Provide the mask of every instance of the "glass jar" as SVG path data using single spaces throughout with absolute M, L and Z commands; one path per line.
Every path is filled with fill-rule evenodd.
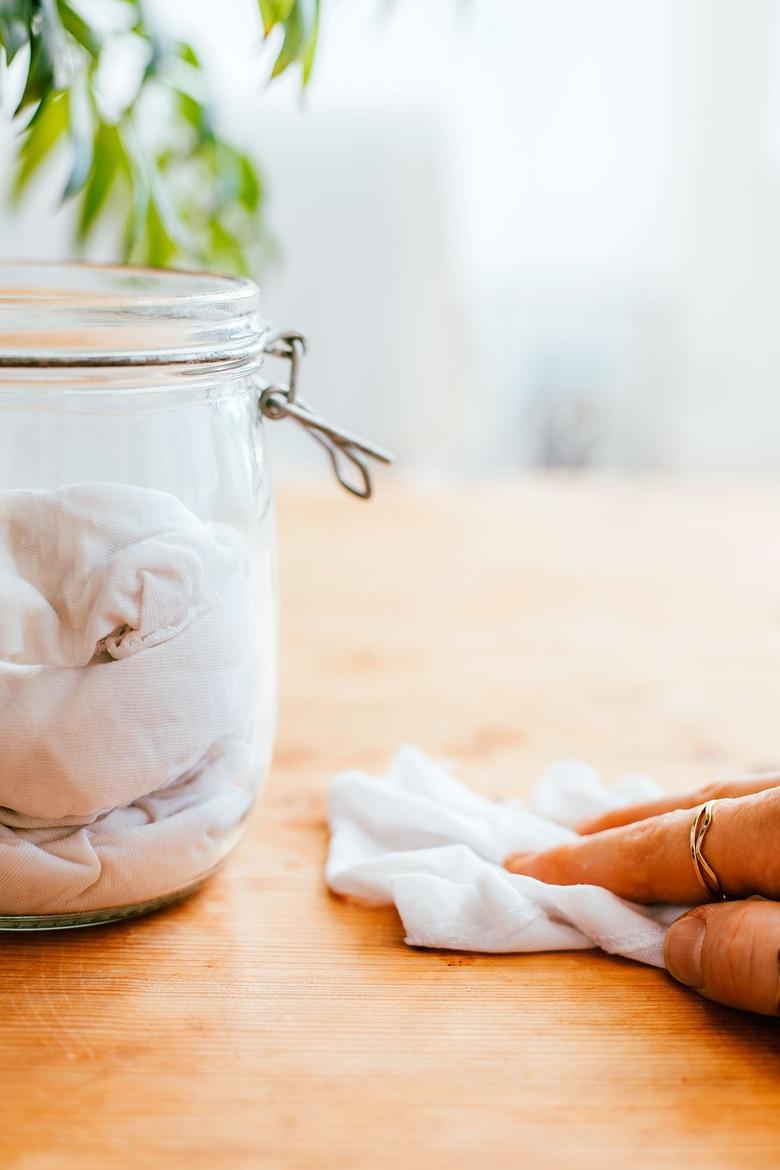
M 258 367 L 272 333 L 260 314 L 258 289 L 250 282 L 206 275 L 81 265 L 0 265 L 0 929 L 71 927 L 134 915 L 179 897 L 201 883 L 233 848 L 270 764 L 275 716 L 277 633 L 271 490 L 261 414 L 306 418 L 308 408 L 295 402 L 295 387 L 267 387 L 259 405 Z M 311 414 L 315 436 L 328 446 L 335 466 L 342 453 L 362 467 L 352 441 Z M 297 346 L 276 342 L 274 352 L 297 357 Z

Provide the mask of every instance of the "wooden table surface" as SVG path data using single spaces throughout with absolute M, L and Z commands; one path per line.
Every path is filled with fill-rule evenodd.
M 780 1027 L 707 1004 L 674 984 L 664 973 L 594 953 L 498 957 L 409 950 L 393 911 L 358 909 L 326 895 L 322 879 L 326 779 L 344 765 L 380 770 L 402 740 L 459 760 L 458 773 L 487 794 L 522 794 L 545 763 L 563 755 L 588 759 L 610 776 L 642 768 L 669 785 L 691 785 L 730 771 L 778 764 L 780 752 L 780 490 L 573 479 L 525 482 L 456 491 L 385 488 L 370 506 L 354 504 L 328 486 L 284 494 L 280 505 L 284 646 L 280 735 L 272 777 L 245 839 L 225 870 L 189 901 L 145 919 L 88 931 L 0 938 L 0 1166 L 28 1170 L 158 1167 L 228 1170 L 574 1167 L 777 1168 L 780 1158 Z

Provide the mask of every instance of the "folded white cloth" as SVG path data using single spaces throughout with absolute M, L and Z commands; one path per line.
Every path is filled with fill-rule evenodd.
M 198 763 L 215 741 L 226 736 L 245 737 L 251 710 L 251 681 L 255 655 L 244 542 L 227 528 L 211 532 L 170 493 L 111 483 L 92 483 L 55 490 L 0 492 L 0 805 L 46 823 L 84 821 L 175 781 Z
M 223 525 L 206 526 L 170 493 L 101 481 L 46 491 L 0 491 L 0 807 L 0 914 L 66 913 L 143 900 L 195 879 L 225 851 L 223 835 L 242 818 L 250 802 L 248 746 L 257 705 L 257 637 L 248 581 L 247 545 L 239 533 Z
M 331 783 L 329 799 L 330 844 L 325 876 L 332 891 L 372 904 L 394 904 L 401 917 L 409 946 L 490 952 L 518 952 L 595 948 L 661 967 L 666 926 L 686 908 L 663 906 L 646 907 L 625 901 L 604 889 L 590 885 L 554 886 L 503 870 L 502 863 L 511 852 L 540 850 L 575 837 L 570 826 L 582 818 L 658 795 L 660 789 L 646 777 L 628 777 L 610 790 L 589 766 L 573 762 L 557 764 L 540 777 L 530 811 L 516 801 L 492 801 L 474 793 L 413 747 L 400 750 L 387 776 L 377 779 L 353 770 L 340 774 Z
M 77 914 L 146 902 L 190 886 L 220 862 L 235 841 L 239 826 L 251 804 L 253 795 L 249 779 L 249 748 L 242 744 L 231 744 L 202 760 L 192 771 L 175 783 L 100 816 L 88 825 L 19 829 L 0 822 L 0 915 Z

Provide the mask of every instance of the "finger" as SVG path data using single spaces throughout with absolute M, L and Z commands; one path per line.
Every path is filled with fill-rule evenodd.
M 711 1000 L 736 1008 L 772 1015 L 780 1015 L 780 904 L 753 898 L 749 901 L 712 904 L 698 907 L 673 923 L 666 935 L 665 959 L 668 970 L 673 977 Z
M 690 832 L 694 814 L 689 810 L 677 810 L 660 816 L 586 836 L 539 854 L 516 854 L 506 860 L 506 869 L 555 884 L 593 884 L 606 887 L 622 897 L 641 902 L 700 903 L 711 901 L 711 896 L 702 886 L 690 855 Z M 768 897 L 780 897 L 780 787 L 738 799 L 723 799 L 714 806 L 713 817 L 701 850 L 719 878 L 725 893 L 734 899 L 759 894 Z
M 736 798 L 757 793 L 780 786 L 780 774 L 774 772 L 712 783 L 690 793 L 666 795 L 651 801 L 615 809 L 577 825 L 577 831 L 583 835 L 587 835 L 663 814 L 676 809 L 691 809 L 713 799 Z

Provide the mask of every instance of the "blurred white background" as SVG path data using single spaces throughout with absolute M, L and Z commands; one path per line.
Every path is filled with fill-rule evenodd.
M 466 474 L 542 465 L 768 476 L 780 472 L 780 8 L 770 0 L 350 0 L 329 3 L 315 75 L 304 99 L 291 78 L 262 91 L 268 58 L 261 46 L 256 0 L 219 0 L 220 24 L 215 28 L 213 0 L 155 0 L 154 12 L 162 26 L 193 41 L 210 64 L 227 127 L 257 155 L 267 175 L 269 217 L 279 239 L 280 259 L 261 277 L 268 316 L 309 334 L 304 390 L 324 412 L 396 449 L 404 467 L 424 473 Z M 21 219 L 0 216 L 0 250 L 5 256 L 63 256 L 70 246 L 63 215 L 53 215 L 54 191 L 40 190 Z M 305 438 L 289 435 L 276 445 L 279 460 L 289 470 L 320 464 Z

